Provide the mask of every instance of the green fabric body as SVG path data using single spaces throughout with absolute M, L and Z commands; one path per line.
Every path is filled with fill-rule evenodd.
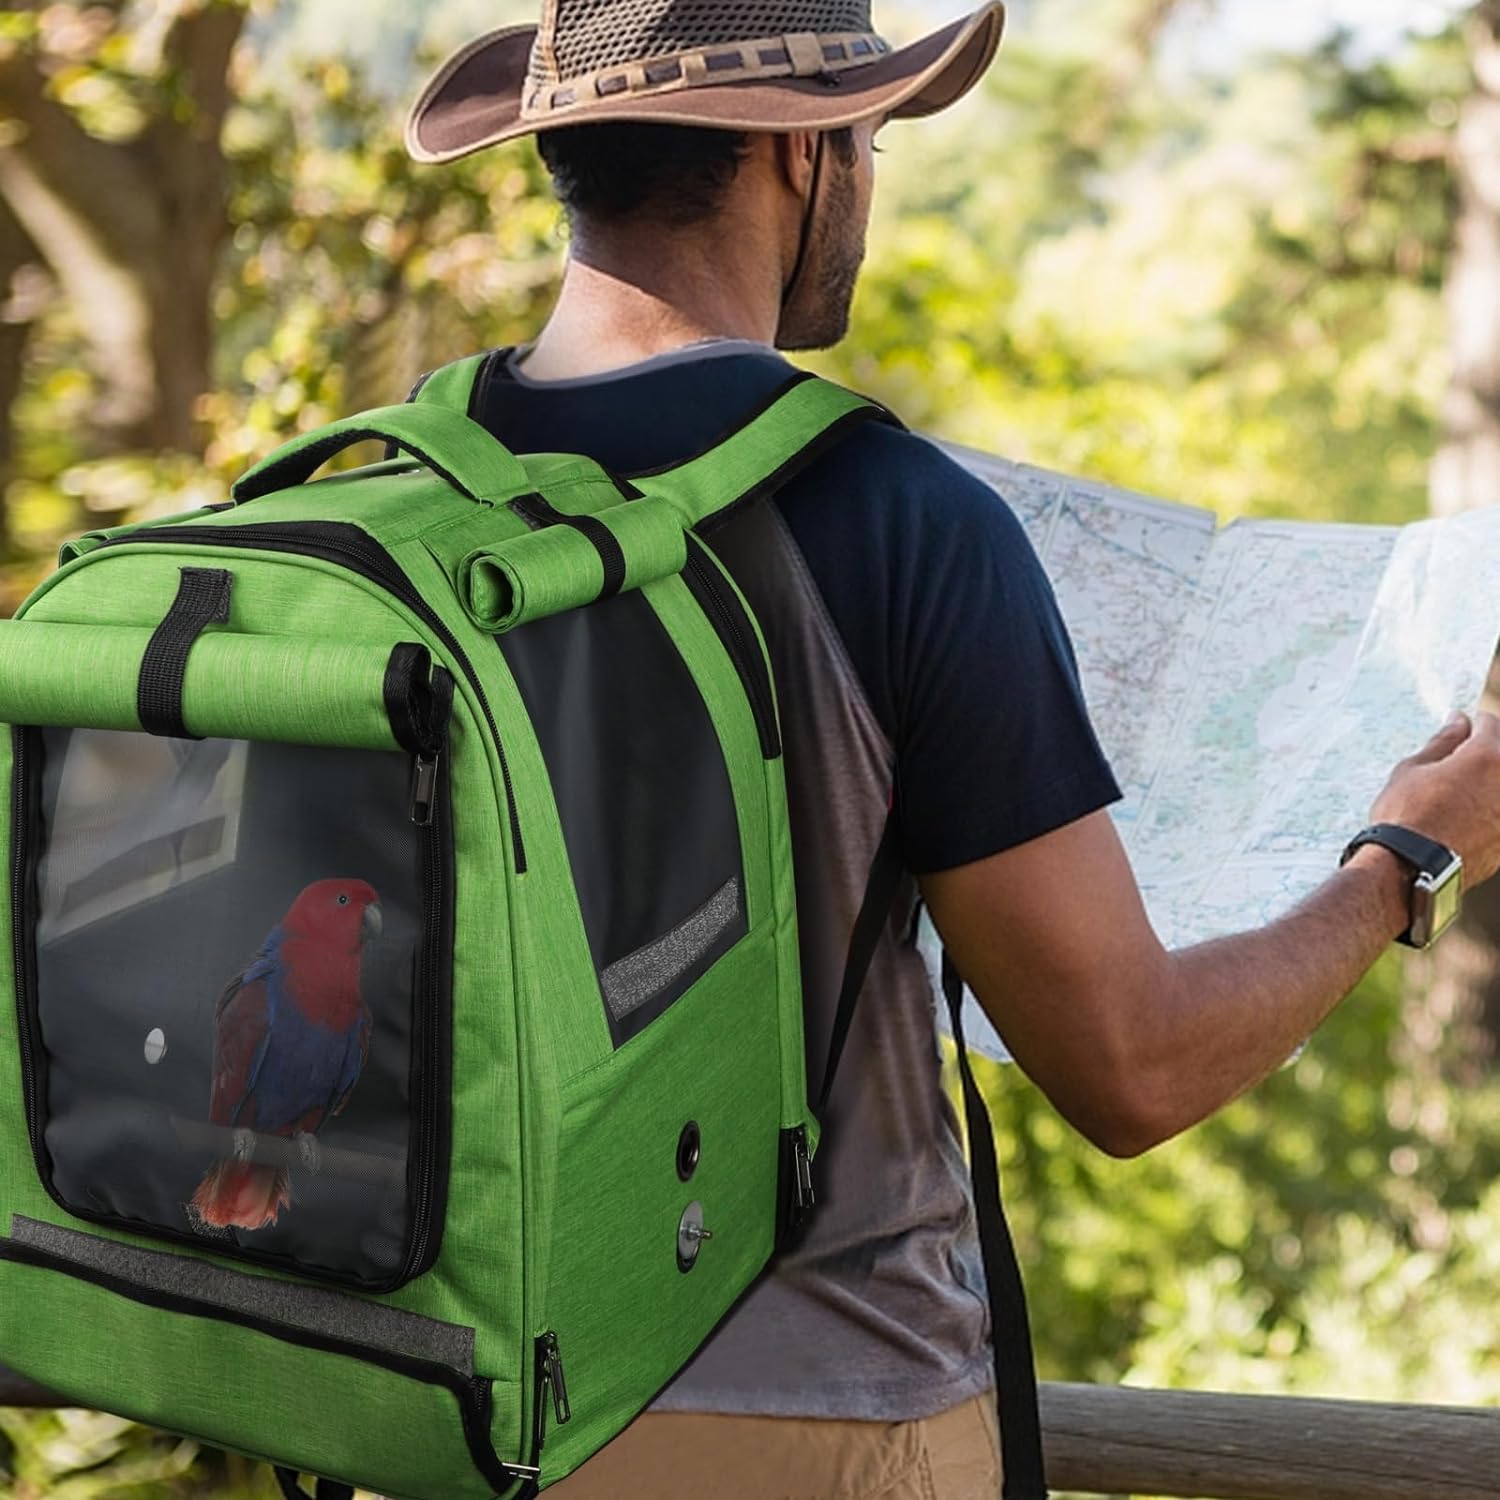
M 479 359 L 431 376 L 417 402 L 348 419 L 274 453 L 235 488 L 244 504 L 181 518 L 197 532 L 312 522 L 350 523 L 382 545 L 472 664 L 500 737 L 497 746 L 476 691 L 438 631 L 381 586 L 338 564 L 265 546 L 159 545 L 165 522 L 90 536 L 0 631 L 0 723 L 137 729 L 136 682 L 147 643 L 173 603 L 183 566 L 226 568 L 234 574 L 230 619 L 195 640 L 183 684 L 184 719 L 196 734 L 390 750 L 381 679 L 393 645 L 417 641 L 454 672 L 456 692 L 448 753 L 453 801 L 452 1161 L 440 1252 L 432 1268 L 384 1297 L 345 1291 L 352 1329 L 366 1304 L 473 1331 L 473 1376 L 493 1385 L 484 1438 L 500 1463 L 531 1463 L 537 1402 L 548 1404 L 541 1488 L 563 1478 L 624 1427 L 685 1361 L 769 1259 L 776 1231 L 780 1135 L 799 1125 L 817 1139 L 807 1100 L 791 848 L 781 761 L 763 755 L 752 706 L 725 644 L 682 578 L 687 536 L 832 426 L 870 412 L 867 403 L 819 382 L 805 382 L 718 452 L 639 484 L 635 499 L 588 461 L 561 454 L 516 459 L 463 414 Z M 672 640 L 706 707 L 728 771 L 741 847 L 747 934 L 640 1034 L 613 1044 L 545 759 L 495 633 L 592 602 L 604 582 L 598 549 L 573 526 L 531 527 L 507 502 L 534 493 L 564 515 L 596 517 L 625 556 L 625 589 L 638 590 Z M 261 1327 L 157 1304 L 61 1271 L 0 1257 L 0 1361 L 79 1400 L 250 1454 L 410 1500 L 525 1493 L 481 1475 L 454 1391 L 350 1352 L 311 1347 Z M 159 1239 L 78 1221 L 49 1196 L 36 1172 L 24 1118 L 15 973 L 9 959 L 0 1011 L 0 1237 L 23 1219 L 258 1277 L 293 1304 L 297 1278 Z M 437 467 L 405 459 L 300 484 L 344 440 L 373 431 L 419 451 Z M 554 1332 L 565 1364 L 572 1419 L 558 1426 L 536 1375 L 536 1339 Z M 689 1200 L 701 1200 L 714 1235 L 688 1275 L 677 1265 L 677 1225 Z M 715 1144 L 688 1185 L 675 1172 L 678 1132 L 689 1116 Z M 508 819 L 507 772 L 526 851 L 523 871 Z M 11 737 L 0 734 L 0 764 L 11 771 Z M 256 495 L 269 474 L 289 487 Z M 2 825 L 15 852 L 9 798 Z

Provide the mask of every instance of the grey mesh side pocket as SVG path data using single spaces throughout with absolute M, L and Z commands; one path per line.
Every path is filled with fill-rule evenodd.
M 737 875 L 725 883 L 705 904 L 664 935 L 611 963 L 598 977 L 613 1028 L 622 1038 L 633 1034 L 662 1009 L 666 999 L 678 993 L 720 957 L 744 934 L 746 923 L 741 883 Z
M 103 730 L 32 729 L 16 731 L 16 970 L 28 1123 L 38 1172 L 54 1199 L 73 1215 L 368 1290 L 390 1290 L 429 1265 L 439 1236 L 447 1169 L 451 848 L 446 794 L 429 825 L 411 820 L 411 759 L 400 752 L 161 737 Z M 414 1070 L 413 1059 L 435 1057 L 438 1066 Z

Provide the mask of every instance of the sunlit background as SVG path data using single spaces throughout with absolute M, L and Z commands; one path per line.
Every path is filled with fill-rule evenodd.
M 947 117 L 887 129 L 871 257 L 848 343 L 817 366 L 894 404 L 911 423 L 977 446 L 1238 514 L 1400 523 L 1428 513 L 1436 462 L 1441 507 L 1500 501 L 1492 392 L 1500 387 L 1500 206 L 1463 185 L 1500 156 L 1488 86 L 1500 88 L 1495 5 L 1404 0 L 1017 0 L 1008 41 L 986 86 Z M 221 497 L 233 475 L 290 432 L 403 396 L 419 372 L 448 357 L 530 336 L 549 304 L 566 239 L 529 145 L 442 169 L 412 169 L 399 147 L 400 116 L 420 77 L 444 49 L 529 8 L 474 0 L 286 0 L 241 11 L 160 4 L 12 7 L 0 16 L 0 576 L 13 608 L 70 533 Z M 987 1072 L 1046 1378 L 1479 1404 L 1500 1400 L 1500 1091 L 1492 1066 L 1494 956 L 1479 932 L 1443 946 L 1447 968 L 1387 962 L 1290 1068 L 1213 1122 L 1137 1163 L 1111 1163 L 1079 1142 L 1017 1073 Z M 138 1497 L 274 1493 L 255 1469 L 101 1416 L 0 1414 L 0 1492 Z M 965 7 L 937 0 L 875 8 L 890 34 L 906 38 Z M 169 61 L 186 28 L 202 41 L 186 70 Z

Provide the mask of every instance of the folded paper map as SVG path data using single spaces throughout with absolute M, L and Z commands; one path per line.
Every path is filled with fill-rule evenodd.
M 1053 583 L 1075 646 L 1089 710 L 1125 797 L 1112 811 L 1158 935 L 1172 948 L 1263 925 L 1288 910 L 1326 878 L 1397 761 L 1417 749 L 1456 708 L 1476 708 L 1500 634 L 1500 507 L 1395 528 L 1240 519 L 1220 529 L 1212 514 L 949 446 L 948 453 L 995 489 L 1021 520 Z M 971 1047 L 1001 1057 L 1004 1047 L 970 996 L 964 1024 Z M 937 937 L 924 923 L 923 946 L 935 973 Z

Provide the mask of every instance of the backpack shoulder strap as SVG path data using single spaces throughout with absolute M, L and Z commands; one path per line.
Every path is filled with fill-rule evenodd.
M 687 526 L 706 533 L 738 509 L 780 488 L 852 429 L 872 420 L 900 427 L 899 419 L 878 403 L 806 372 L 798 372 L 777 388 L 760 408 L 704 451 L 681 463 L 652 472 L 614 476 L 622 493 L 635 498 L 654 495 L 669 503 Z M 420 380 L 408 399 L 417 403 L 445 406 L 471 415 L 490 374 L 494 361 L 505 356 L 504 349 L 471 356 L 434 370 Z
M 505 350 L 495 349 L 454 361 L 422 375 L 407 397 L 408 402 L 442 406 L 472 416 L 475 401 L 491 361 L 504 355 Z
M 899 419 L 877 402 L 810 374 L 798 373 L 779 388 L 759 411 L 700 455 L 660 472 L 622 477 L 642 495 L 658 496 L 671 504 L 686 525 L 707 533 L 739 509 L 781 488 L 853 429 L 872 421 L 900 427 Z

